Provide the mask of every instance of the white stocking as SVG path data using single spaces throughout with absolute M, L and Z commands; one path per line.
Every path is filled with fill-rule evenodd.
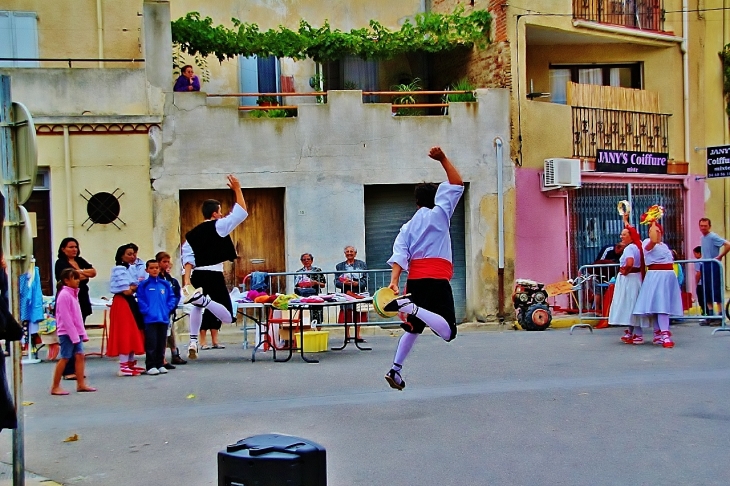
M 657 314 L 657 318 L 658 324 L 659 327 L 662 332 L 669 331 L 670 322 L 668 314 Z
M 394 364 L 398 366 L 397 370 L 400 371 L 400 367 L 402 366 L 405 359 L 410 352 L 413 345 L 418 337 L 418 334 L 405 332 L 401 337 L 398 344 L 394 359 Z M 394 370 L 396 368 L 394 365 Z
M 451 330 L 449 325 L 443 317 L 435 313 L 417 306 L 413 303 L 409 303 L 400 308 L 399 311 L 400 312 L 416 316 L 421 320 L 438 335 L 438 336 L 447 341 L 451 338 Z
M 191 339 L 195 338 L 196 340 L 202 324 L 203 313 L 204 309 L 209 311 L 223 323 L 231 323 L 233 320 L 229 311 L 221 304 L 212 300 L 208 299 L 209 300 L 208 304 L 204 307 L 193 306 L 193 308 L 190 314 L 190 335 Z
M 195 339 L 196 341 L 199 333 L 202 322 L 203 308 L 194 306 L 190 313 L 189 319 L 190 335 L 191 340 Z

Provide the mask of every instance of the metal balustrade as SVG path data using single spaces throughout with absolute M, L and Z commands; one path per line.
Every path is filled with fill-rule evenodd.
M 643 30 L 660 31 L 664 30 L 665 13 L 663 0 L 573 0 L 573 18 L 578 19 L 628 27 Z
M 724 268 L 720 261 L 713 259 L 686 259 L 674 261 L 682 268 L 682 302 L 683 314 L 670 316 L 671 320 L 677 322 L 692 321 L 710 325 L 714 320 L 718 326 L 711 334 L 722 331 L 730 331 L 723 308 L 726 301 L 725 289 Z M 578 315 L 580 323 L 571 327 L 571 333 L 574 328 L 584 327 L 592 329 L 594 323 L 607 322 L 610 306 L 607 302 L 606 295 L 618 271 L 619 264 L 581 265 L 574 289 L 578 306 Z M 699 283 L 701 288 L 696 287 Z
M 613 150 L 642 151 L 660 153 L 668 153 L 669 149 L 669 114 L 637 112 L 585 107 L 572 107 L 573 155 L 577 157 L 596 157 L 597 149 Z

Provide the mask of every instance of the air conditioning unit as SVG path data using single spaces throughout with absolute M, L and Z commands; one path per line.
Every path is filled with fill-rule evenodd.
M 581 188 L 581 180 L 580 159 L 551 158 L 544 160 L 544 172 L 542 178 L 542 190 L 547 191 L 559 189 L 576 188 Z

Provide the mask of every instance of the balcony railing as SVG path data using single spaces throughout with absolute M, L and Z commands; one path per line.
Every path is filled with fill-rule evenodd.
M 634 28 L 643 30 L 664 31 L 665 13 L 662 0 L 573 0 L 573 18 Z
M 654 152 L 659 153 L 668 153 L 668 126 L 669 114 L 639 112 L 581 107 L 572 107 L 573 147 L 573 155 L 577 157 L 595 157 L 598 149 Z

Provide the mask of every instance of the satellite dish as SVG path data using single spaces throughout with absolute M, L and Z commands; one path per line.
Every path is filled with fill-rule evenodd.
M 33 246 L 33 232 L 32 221 L 28 212 L 24 206 L 20 205 L 18 207 L 19 211 L 20 221 L 24 223 L 21 229 L 20 244 L 20 252 L 22 256 L 24 256 L 23 268 L 25 273 L 29 273 L 32 268 Z
M 35 184 L 37 173 L 37 144 L 35 126 L 31 115 L 28 109 L 21 103 L 13 101 L 12 105 L 14 125 L 13 130 L 15 134 L 15 142 L 14 151 L 15 155 L 16 181 L 12 181 L 18 183 L 18 204 L 23 204 L 28 200 L 33 190 Z

